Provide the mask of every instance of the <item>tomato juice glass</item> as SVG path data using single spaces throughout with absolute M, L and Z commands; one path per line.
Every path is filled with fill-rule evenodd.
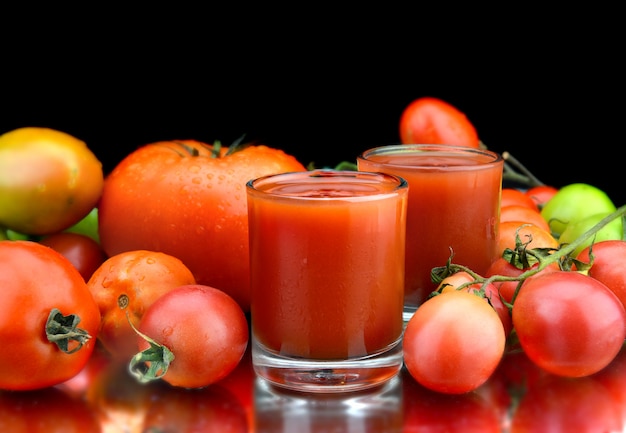
M 404 322 L 408 322 L 417 308 L 438 286 L 431 281 L 431 272 L 434 267 L 444 267 L 453 252 L 452 262 L 468 267 L 479 274 L 484 273 L 497 255 L 500 203 L 504 159 L 500 155 L 491 151 L 461 146 L 430 144 L 400 144 L 383 146 L 367 150 L 357 157 L 358 170 L 384 172 L 403 177 L 409 185 L 406 233 Z
M 405 180 L 392 175 L 354 171 L 314 170 L 267 176 L 247 181 L 247 190 L 250 244 L 252 359 L 256 374 L 277 386 L 294 390 L 314 392 L 335 392 L 365 389 L 384 383 L 397 375 L 402 365 L 402 350 L 405 235 L 408 188 Z

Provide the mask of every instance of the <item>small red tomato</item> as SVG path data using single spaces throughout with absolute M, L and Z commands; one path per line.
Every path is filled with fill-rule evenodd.
M 540 210 L 558 191 L 558 188 L 552 186 L 546 185 L 541 185 L 539 186 L 531 187 L 525 191 L 525 194 L 531 198 L 537 205 Z
M 459 394 L 473 391 L 488 380 L 503 356 L 506 338 L 503 325 L 497 313 L 484 299 L 469 292 L 456 290 L 441 294 L 430 298 L 420 306 L 409 321 L 405 330 L 403 345 L 405 365 L 413 378 L 425 387 L 438 392 L 453 394 Z
M 554 271 L 526 280 L 514 302 L 512 313 L 513 323 L 521 346 L 531 360 L 545 370 L 553 374 L 568 377 L 583 377 L 597 372 L 609 364 L 615 357 L 623 345 L 626 334 L 626 313 L 622 304 L 615 294 L 604 284 L 593 278 L 578 272 L 564 271 Z
M 69 232 L 61 232 L 43 238 L 40 243 L 49 247 L 60 253 L 68 259 L 80 273 L 83 277 L 87 282 L 93 273 L 106 259 L 106 255 L 98 243 L 90 237 L 81 234 Z
M 247 320 L 243 311 L 234 299 L 222 291 L 208 286 L 198 285 L 188 285 L 175 288 L 159 298 L 145 311 L 138 328 L 140 332 L 173 354 L 173 359 L 169 365 L 164 364 L 160 378 L 174 386 L 189 388 L 199 388 L 207 386 L 223 378 L 236 368 L 246 350 L 249 336 Z M 142 336 L 138 336 L 138 349 L 143 352 L 133 359 L 131 366 L 144 362 L 139 356 L 151 347 L 151 343 Z M 143 376 L 138 371 L 138 379 L 143 380 L 150 380 L 155 378 Z M 152 360 L 145 363 L 151 365 Z
M 401 114 L 399 126 L 400 137 L 403 144 L 446 144 L 463 146 L 475 148 L 479 148 L 480 143 L 476 129 L 465 114 L 449 103 L 435 97 L 421 97 L 411 102 Z
M 615 293 L 625 307 L 626 305 L 626 241 L 620 240 L 605 240 L 607 241 L 598 242 L 582 250 L 576 258 L 585 263 L 589 263 L 590 257 L 590 249 L 593 254 L 594 258 L 593 264 L 588 271 L 588 275 L 598 280 L 606 285 L 609 289 Z

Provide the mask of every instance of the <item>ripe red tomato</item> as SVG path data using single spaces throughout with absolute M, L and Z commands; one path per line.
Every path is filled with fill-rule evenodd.
M 626 336 L 626 314 L 624 307 L 615 294 L 599 281 L 578 272 L 564 271 L 553 271 L 535 277 L 525 282 L 514 303 L 512 313 L 513 323 L 521 346 L 531 360 L 545 370 L 553 374 L 569 377 L 579 377 L 591 375 L 608 365 L 616 356 L 623 344 Z
M 58 384 L 78 374 L 86 364 L 93 352 L 100 323 L 100 313 L 91 293 L 81 275 L 66 258 L 52 249 L 32 241 L 0 241 L 0 304 L 4 310 L 0 317 L 0 389 L 29 390 L 42 388 Z
M 406 326 L 403 343 L 405 365 L 413 378 L 425 387 L 442 393 L 459 394 L 474 390 L 487 381 L 496 368 L 504 353 L 505 341 L 505 333 L 501 320 L 493 308 L 479 296 L 465 291 L 451 291 L 430 298 L 419 307 Z
M 0 225 L 24 234 L 41 235 L 59 232 L 75 224 L 88 214 L 100 198 L 103 185 L 103 171 L 101 163 L 83 141 L 63 132 L 46 128 L 26 127 L 16 129 L 0 135 Z
M 496 286 L 492 283 L 485 285 L 484 292 L 484 298 L 485 302 L 489 302 L 497 313 L 501 320 L 505 331 L 505 335 L 508 336 L 512 329 L 512 321 L 509 307 L 504 304 L 498 293 Z M 460 271 L 450 275 L 442 280 L 438 287 L 442 293 L 458 289 L 463 284 L 474 281 L 474 279 L 468 272 Z M 466 287 L 464 290 L 473 293 L 478 293 L 482 288 L 482 283 L 477 283 Z
M 539 209 L 543 208 L 544 205 L 558 192 L 558 188 L 552 186 L 546 185 L 541 185 L 539 186 L 531 187 L 525 191 L 525 194 L 531 198 L 535 202 Z
M 73 398 L 61 390 L 53 387 L 26 392 L 6 392 L 0 391 L 0 431 L 4 433 L 99 433 L 103 431 L 95 411 L 82 399 Z
M 452 105 L 440 99 L 432 97 L 421 97 L 411 102 L 401 114 L 399 126 L 400 137 L 403 144 L 444 144 L 457 145 L 475 148 L 479 148 L 480 143 L 476 129 L 465 114 Z
M 49 247 L 60 253 L 70 261 L 83 277 L 87 282 L 93 273 L 106 259 L 106 255 L 100 246 L 95 240 L 88 236 L 71 232 L 59 232 L 46 237 L 40 240 L 40 243 Z
M 600 242 L 594 243 L 591 247 L 587 247 L 579 253 L 576 259 L 585 263 L 590 263 L 590 249 L 593 254 L 594 258 L 592 267 L 587 271 L 588 275 L 605 284 L 611 291 L 615 293 L 625 307 L 626 305 L 626 241 L 620 240 L 607 240 Z
M 198 285 L 189 285 L 176 288 L 163 295 L 147 308 L 137 329 L 143 334 L 169 350 L 175 356 L 170 365 L 163 368 L 161 378 L 173 386 L 189 388 L 199 388 L 207 386 L 227 376 L 240 362 L 246 350 L 249 336 L 247 319 L 238 304 L 224 292 L 208 286 Z M 146 351 L 151 344 L 141 336 L 137 336 L 138 351 Z M 153 379 L 138 372 L 140 380 Z M 131 363 L 131 369 L 133 365 L 142 364 L 144 361 Z M 148 366 L 154 361 L 147 361 Z
M 93 274 L 87 284 L 99 308 L 102 318 L 98 339 L 115 359 L 127 361 L 137 352 L 136 334 L 129 323 L 129 319 L 134 324 L 139 323 L 146 309 L 163 294 L 181 285 L 194 284 L 195 280 L 190 270 L 177 258 L 161 252 L 137 250 L 117 254 L 107 259 Z
M 302 171 L 306 168 L 294 158 L 280 150 L 261 145 L 248 147 L 230 154 L 226 146 L 218 150 L 215 146 L 191 140 L 151 143 L 134 151 L 118 164 L 106 179 L 103 193 L 99 206 L 99 229 L 101 242 L 106 253 L 111 256 L 124 251 L 143 249 L 163 252 L 179 258 L 191 269 L 198 283 L 212 286 L 224 291 L 234 298 L 245 311 L 249 311 L 250 299 L 248 228 L 245 184 L 248 180 L 267 174 L 291 171 Z

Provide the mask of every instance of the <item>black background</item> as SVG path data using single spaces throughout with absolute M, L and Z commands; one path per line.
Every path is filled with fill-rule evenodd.
M 294 154 L 303 164 L 333 165 L 342 160 L 354 160 L 358 153 L 370 147 L 399 142 L 398 124 L 401 111 L 417 96 L 436 96 L 460 108 L 475 125 L 483 142 L 495 152 L 509 151 L 545 183 L 560 186 L 576 182 L 589 183 L 604 189 L 618 206 L 626 202 L 623 180 L 624 113 L 623 66 L 603 35 L 590 42 L 588 33 L 542 39 L 530 45 L 525 36 L 505 42 L 490 34 L 487 42 L 469 42 L 461 37 L 435 46 L 420 37 L 382 40 L 379 32 L 325 36 L 321 29 L 298 40 L 289 33 L 276 31 L 272 38 L 262 37 L 268 28 L 260 26 L 242 35 L 239 27 L 212 32 L 208 22 L 202 28 L 149 26 L 136 29 L 132 39 L 108 26 L 88 40 L 82 40 L 88 25 L 73 29 L 52 27 L 25 45 L 23 37 L 4 39 L 1 88 L 0 133 L 22 126 L 44 126 L 61 130 L 83 139 L 103 163 L 106 172 L 137 146 L 160 140 L 191 138 L 208 142 L 219 140 L 227 144 L 242 136 Z

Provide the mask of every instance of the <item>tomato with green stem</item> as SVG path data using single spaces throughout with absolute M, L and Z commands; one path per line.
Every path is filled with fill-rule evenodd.
M 247 349 L 249 334 L 247 320 L 243 311 L 233 298 L 221 290 L 198 284 L 178 287 L 161 296 L 145 312 L 137 328 L 137 343 L 139 352 L 131 359 L 130 370 L 139 381 L 146 382 L 161 379 L 173 386 L 188 388 L 202 388 L 221 380 L 237 367 Z
M 78 374 L 87 363 L 95 347 L 101 317 L 97 305 L 82 276 L 64 256 L 50 248 L 32 241 L 6 241 L 0 241 L 0 305 L 4 311 L 0 315 L 0 389 L 21 390 L 39 389 L 58 384 Z

